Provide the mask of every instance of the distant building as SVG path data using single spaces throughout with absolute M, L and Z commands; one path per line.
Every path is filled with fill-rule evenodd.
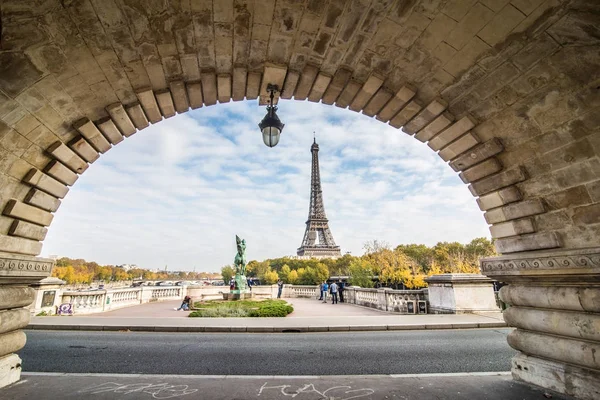
M 128 271 L 134 269 L 139 269 L 139 267 L 135 264 L 121 264 L 123 265 L 118 265 L 115 267 L 120 268 L 121 268 L 126 271 Z

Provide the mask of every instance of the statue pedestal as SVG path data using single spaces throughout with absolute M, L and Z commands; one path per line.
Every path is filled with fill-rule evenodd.
M 250 291 L 244 292 L 242 292 L 238 290 L 233 290 L 229 292 L 231 293 L 222 293 L 224 301 L 225 300 L 237 300 L 250 299 L 254 296 L 253 295 Z

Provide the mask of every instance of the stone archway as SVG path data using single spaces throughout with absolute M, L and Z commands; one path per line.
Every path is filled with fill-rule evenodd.
M 355 0 L 351 1 L 289 0 L 192 0 L 155 2 L 140 0 L 4 1 L 1 6 L 0 73 L 0 165 L 1 191 L 0 244 L 7 276 L 21 276 L 8 266 L 34 264 L 54 214 L 72 184 L 104 152 L 141 129 L 189 109 L 256 97 L 264 105 L 267 83 L 283 86 L 282 97 L 331 104 L 377 118 L 424 142 L 455 170 L 469 187 L 485 217 L 502 258 L 482 262 L 484 273 L 513 284 L 502 294 L 513 307 L 510 320 L 518 329 L 510 344 L 529 356 L 515 361 L 514 372 L 521 379 L 589 398 L 600 365 L 591 355 L 599 348 L 600 336 L 584 327 L 564 333 L 551 324 L 532 324 L 534 319 L 565 318 L 564 310 L 575 311 L 583 325 L 598 327 L 600 252 L 597 248 L 600 231 L 600 185 L 599 6 L 592 0 Z M 561 345 L 585 348 L 574 360 L 565 354 L 567 346 L 550 354 L 530 345 L 531 340 L 553 340 L 557 334 Z M 567 286 L 578 303 L 532 300 L 534 290 L 567 292 Z M 575 377 L 588 385 L 581 392 L 566 383 Z M 520 305 L 539 309 L 534 315 Z

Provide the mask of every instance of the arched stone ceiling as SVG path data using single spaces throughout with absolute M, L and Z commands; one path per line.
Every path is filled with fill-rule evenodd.
M 600 95 L 600 23 L 598 2 L 589 0 L 203 0 L 4 0 L 0 6 L 0 188 L 0 251 L 36 255 L 61 200 L 80 175 L 104 152 L 148 125 L 190 110 L 233 100 L 256 99 L 263 105 L 268 82 L 284 88 L 281 98 L 321 102 L 364 113 L 428 144 L 468 185 L 492 230 L 499 252 L 508 253 L 559 247 L 578 248 L 597 245 L 600 232 Z

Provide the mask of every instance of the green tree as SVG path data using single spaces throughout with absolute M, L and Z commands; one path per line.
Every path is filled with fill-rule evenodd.
M 364 288 L 370 288 L 374 286 L 373 279 L 373 267 L 371 263 L 366 259 L 358 258 L 351 262 L 349 266 L 349 275 L 350 273 L 349 283 L 354 286 L 358 286 Z
M 286 264 L 285 265 L 284 264 L 279 272 L 279 278 L 285 283 L 290 283 L 289 280 L 289 275 L 291 272 L 291 271 L 290 267 Z
M 229 284 L 230 281 L 233 276 L 235 276 L 235 270 L 232 266 L 228 265 L 221 267 L 221 276 L 225 284 Z
M 278 273 L 269 269 L 263 276 L 262 279 L 262 283 L 268 285 L 270 285 L 276 283 L 279 279 Z
M 288 282 L 286 283 L 293 284 L 297 284 L 299 280 L 298 272 L 299 271 L 293 270 L 288 274 L 287 280 L 288 278 Z

